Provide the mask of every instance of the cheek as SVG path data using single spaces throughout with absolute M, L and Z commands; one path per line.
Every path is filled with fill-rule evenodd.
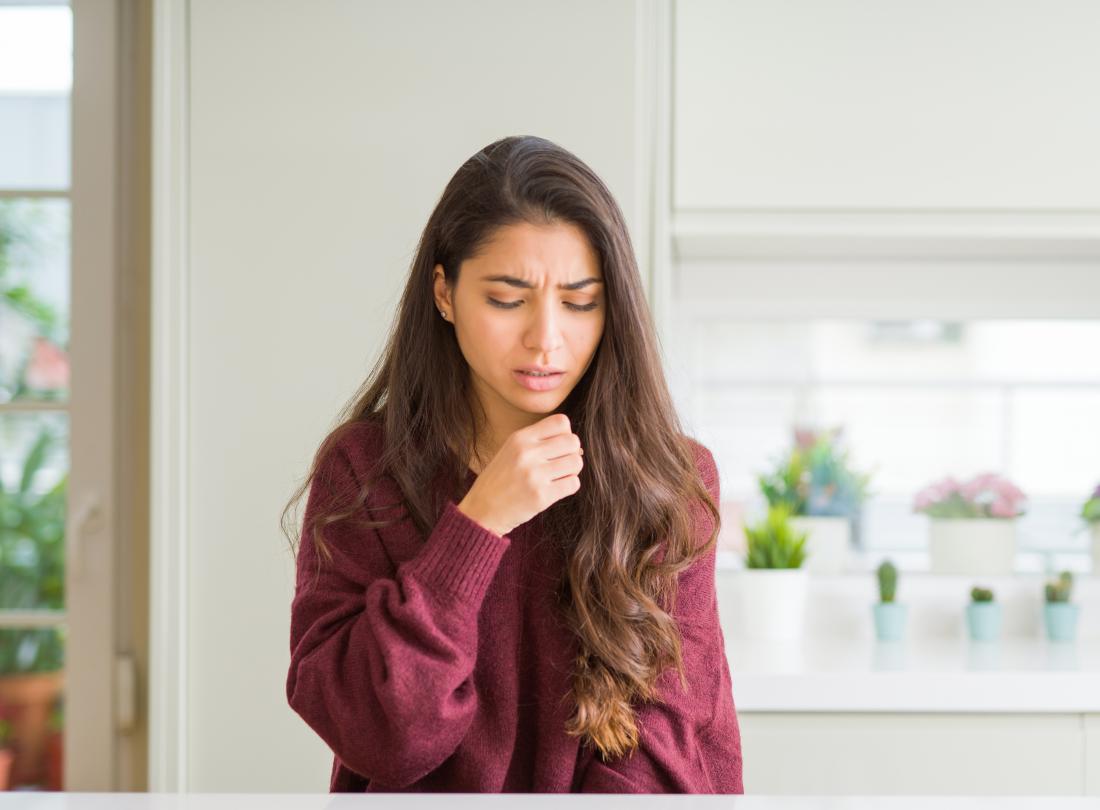
M 594 353 L 602 337 L 604 321 L 602 317 L 591 319 L 591 323 L 586 325 L 583 331 L 578 345 L 584 353 L 586 357 Z
M 463 319 L 458 335 L 461 347 L 471 366 L 483 369 L 491 367 L 498 358 L 505 356 L 512 345 L 515 328 L 504 318 L 494 318 L 489 314 L 481 317 Z

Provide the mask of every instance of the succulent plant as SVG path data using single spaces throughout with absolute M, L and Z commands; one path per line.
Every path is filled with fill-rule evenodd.
M 880 601 L 884 603 L 890 603 L 894 601 L 896 593 L 898 574 L 896 566 L 888 560 L 884 560 L 877 568 L 877 575 L 880 597 Z
M 760 569 L 800 568 L 806 556 L 805 545 L 808 533 L 795 531 L 789 521 L 791 508 L 781 504 L 770 508 L 765 519 L 754 526 L 745 526 L 747 542 L 746 567 Z
M 973 602 L 994 602 L 994 595 L 992 589 L 985 588 L 976 586 L 971 589 L 970 595 Z
M 1100 522 L 1100 484 L 1098 484 L 1092 493 L 1082 506 L 1080 516 L 1088 523 Z
M 1071 572 L 1067 570 L 1061 572 L 1059 576 L 1056 580 L 1048 581 L 1044 587 L 1046 603 L 1058 603 L 1069 602 L 1072 590 L 1073 582 L 1073 577 Z
M 871 474 L 854 470 L 849 459 L 849 451 L 842 446 L 843 427 L 820 430 L 795 427 L 793 446 L 782 456 L 776 459 L 774 469 L 757 476 L 758 486 L 770 506 L 787 505 L 794 516 L 853 516 L 871 493 L 869 489 Z

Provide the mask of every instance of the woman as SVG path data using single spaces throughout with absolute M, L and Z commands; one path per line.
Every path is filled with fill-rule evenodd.
M 449 182 L 423 232 L 388 343 L 378 364 L 316 453 L 311 471 L 282 516 L 310 489 L 297 556 L 287 694 L 290 705 L 335 752 L 329 791 L 580 792 L 742 792 L 740 736 L 714 591 L 719 478 L 710 450 L 682 434 L 666 384 L 633 252 L 621 211 L 602 181 L 573 154 L 539 137 L 509 137 L 490 144 L 466 161 Z

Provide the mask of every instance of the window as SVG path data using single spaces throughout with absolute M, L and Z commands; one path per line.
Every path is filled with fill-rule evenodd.
M 734 501 L 750 522 L 762 516 L 766 505 L 756 480 L 792 444 L 792 425 L 802 423 L 818 427 L 842 427 L 853 468 L 871 473 L 871 494 L 853 528 L 856 544 L 869 552 L 922 552 L 926 543 L 926 516 L 912 513 L 913 495 L 927 484 L 949 474 L 961 478 L 989 470 L 1008 477 L 1027 493 L 1030 507 L 1020 522 L 1021 549 L 1047 553 L 1084 553 L 1089 545 L 1079 517 L 1081 506 L 1100 478 L 1100 320 L 750 320 L 715 317 L 681 321 L 680 351 L 690 370 L 680 395 L 696 431 L 709 442 L 722 469 L 723 501 Z

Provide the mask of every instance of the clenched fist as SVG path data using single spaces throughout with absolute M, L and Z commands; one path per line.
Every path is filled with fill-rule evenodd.
M 580 487 L 579 473 L 583 466 L 583 450 L 578 436 L 570 431 L 570 420 L 565 414 L 555 413 L 532 425 L 513 432 L 482 471 L 457 508 L 480 525 L 501 536 L 543 511 L 557 501 L 578 491 Z

